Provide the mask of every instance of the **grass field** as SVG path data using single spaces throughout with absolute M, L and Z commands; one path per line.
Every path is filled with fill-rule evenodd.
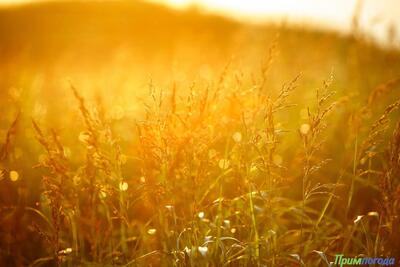
M 195 9 L 179 12 L 148 3 L 118 2 L 71 2 L 34 4 L 0 10 L 0 266 L 330 266 L 337 254 L 353 257 L 400 257 L 400 55 L 398 51 L 377 47 L 354 26 L 353 34 L 348 36 L 284 25 L 250 25 L 203 13 Z

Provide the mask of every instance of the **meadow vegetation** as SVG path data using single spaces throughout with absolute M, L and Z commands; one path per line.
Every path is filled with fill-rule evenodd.
M 0 266 L 329 266 L 335 255 L 379 257 L 400 257 L 400 97 L 400 56 L 399 51 L 377 47 L 356 29 L 353 35 L 347 36 L 279 25 L 249 25 L 202 13 L 194 9 L 182 12 L 139 2 L 83 3 L 68 2 L 31 5 L 0 10 L 0 106 L 0 215 Z

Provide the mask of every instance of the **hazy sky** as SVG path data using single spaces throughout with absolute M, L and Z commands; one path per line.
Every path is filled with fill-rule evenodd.
M 360 26 L 367 32 L 382 41 L 387 39 L 388 26 L 393 25 L 400 31 L 400 0 L 299 0 L 169 0 L 165 1 L 161 0 L 153 0 L 151 1 L 162 2 L 181 8 L 195 4 L 211 12 L 215 12 L 236 17 L 240 19 L 259 21 L 270 20 L 272 15 L 276 19 L 283 19 L 296 22 L 307 22 L 311 21 L 318 26 L 330 28 L 347 32 L 351 27 L 351 22 L 358 1 L 361 7 Z
M 276 20 L 283 19 L 290 21 L 298 22 L 313 21 L 316 26 L 331 28 L 342 31 L 348 31 L 351 26 L 351 21 L 357 1 L 361 2 L 361 25 L 364 30 L 381 41 L 386 39 L 389 25 L 394 25 L 400 33 L 400 0 L 146 0 L 154 2 L 161 2 L 175 7 L 184 8 L 185 6 L 196 5 L 208 11 L 222 14 L 245 20 L 259 21 L 270 20 L 272 15 Z M 0 4 L 17 4 L 31 2 L 37 2 L 40 0 L 0 0 Z M 137 1 L 135 0 L 126 0 L 129 1 Z

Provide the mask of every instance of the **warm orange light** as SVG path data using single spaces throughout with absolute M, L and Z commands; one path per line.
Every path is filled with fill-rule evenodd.
M 153 2 L 163 3 L 176 8 L 184 8 L 188 6 L 193 5 L 200 7 L 205 10 L 233 16 L 255 21 L 265 21 L 272 17 L 276 18 L 279 17 L 286 19 L 297 21 L 305 21 L 310 20 L 322 22 L 328 27 L 339 28 L 346 28 L 350 24 L 356 2 L 356 0 L 338 0 L 334 2 L 327 0 L 266 0 L 262 1 L 256 0 L 233 0 L 229 1 L 223 0 L 149 0 Z
M 262 1 L 256 0 L 249 0 L 245 1 L 239 0 L 233 0 L 229 1 L 223 0 L 152 0 L 158 2 L 165 3 L 172 6 L 179 7 L 191 5 L 195 5 L 214 10 L 223 10 L 229 12 L 234 12 L 238 14 L 254 14 L 258 15 L 273 14 L 298 15 L 318 15 L 343 16 L 343 11 L 352 10 L 356 2 L 355 0 L 346 1 L 340 0 L 335 2 L 334 8 L 332 8 L 332 2 L 324 0 L 314 1 L 316 0 L 282 0 L 278 1 L 272 0 L 266 0 Z
M 17 4 L 24 3 L 33 2 L 29 0 L 0 0 L 0 4 L 7 4 L 5 5 L 12 4 Z

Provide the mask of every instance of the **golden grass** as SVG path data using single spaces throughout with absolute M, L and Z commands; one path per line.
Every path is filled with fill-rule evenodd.
M 168 50 L 169 45 L 177 49 L 178 58 L 182 59 L 178 75 L 164 83 L 145 77 L 146 84 L 137 81 L 124 83 L 130 76 L 123 62 L 112 64 L 109 77 L 91 76 L 83 83 L 74 76 L 67 86 L 56 89 L 45 83 L 58 84 L 68 64 L 62 60 L 53 64 L 63 71 L 54 73 L 38 67 L 42 72 L 38 76 L 20 73 L 8 64 L 1 67 L 15 76 L 25 89 L 14 87 L 1 94 L 5 107 L 0 125 L 3 129 L 0 172 L 1 194 L 0 263 L 5 266 L 316 266 L 329 266 L 335 255 L 380 257 L 399 256 L 400 172 L 400 136 L 398 88 L 400 68 L 398 51 L 380 51 L 357 37 L 341 38 L 326 34 L 294 31 L 284 28 L 273 28 L 266 38 L 252 39 L 253 32 L 262 33 L 265 28 L 233 25 L 195 13 L 187 29 L 182 26 L 181 41 L 160 42 L 164 57 L 150 58 L 157 46 L 144 50 L 151 63 L 155 62 L 165 67 L 156 70 L 154 76 L 166 81 L 171 73 L 165 70 L 173 57 Z M 189 30 L 200 25 L 208 27 L 200 43 L 193 41 Z M 154 70 L 150 63 L 135 62 L 127 47 L 125 57 L 142 74 L 141 67 Z M 210 28 L 231 37 L 232 44 L 212 44 L 216 34 Z M 220 45 L 237 56 L 231 58 L 214 53 Z M 34 70 L 35 65 L 22 56 L 21 65 Z M 188 47 L 199 45 L 197 52 L 209 49 L 211 54 L 198 54 Z M 102 90 L 91 89 L 90 83 L 100 85 L 105 84 Z M 85 70 L 76 63 L 76 72 Z M 93 74 L 97 70 L 96 62 L 92 64 Z M 139 92 L 131 92 L 130 87 L 139 88 Z M 206 60 L 216 64 L 204 66 Z M 189 17 L 179 17 L 184 23 Z M 111 91 L 120 85 L 124 89 Z

